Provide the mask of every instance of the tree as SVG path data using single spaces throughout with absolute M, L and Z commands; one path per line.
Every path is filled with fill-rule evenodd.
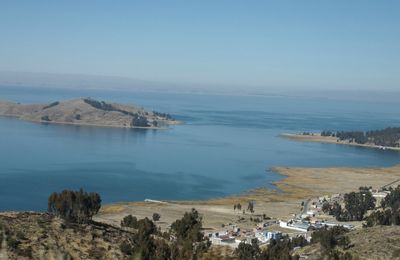
M 251 212 L 252 213 L 254 213 L 254 202 L 250 201 L 248 204 L 247 210 Z
M 193 209 L 192 208 L 191 212 L 186 212 L 182 218 L 175 221 L 171 226 L 171 230 L 172 234 L 176 237 L 176 243 L 172 249 L 172 254 L 174 259 L 190 259 L 196 256 L 206 250 L 209 246 L 209 242 L 204 240 L 204 236 L 201 231 L 202 227 L 202 219 L 197 210 Z
M 99 194 L 94 192 L 88 193 L 80 189 L 79 191 L 75 191 L 65 190 L 60 193 L 55 192 L 50 195 L 48 199 L 48 211 L 68 221 L 78 223 L 86 223 L 90 221 L 95 214 L 97 214 L 101 206 L 101 199 Z
M 152 217 L 153 221 L 159 221 L 161 216 L 159 216 L 161 215 L 157 213 L 153 213 Z
M 139 237 L 148 237 L 152 234 L 155 234 L 157 230 L 157 228 L 155 224 L 149 219 L 147 217 L 143 219 L 141 219 L 137 222 L 137 226 L 138 232 Z
M 257 239 L 253 239 L 251 244 L 249 244 L 242 242 L 238 245 L 238 247 L 235 251 L 235 253 L 238 258 L 238 260 L 246 260 L 259 259 L 261 251 L 257 243 Z
M 178 240 L 188 240 L 192 242 L 196 242 L 202 240 L 203 235 L 201 231 L 202 225 L 202 219 L 199 214 L 197 210 L 193 209 L 192 208 L 191 212 L 186 212 L 182 218 L 182 219 L 177 220 L 171 225 L 171 229 L 174 233 L 176 236 Z
M 322 206 L 322 210 L 325 214 L 326 213 L 330 212 L 331 208 L 330 204 L 328 202 L 324 202 Z

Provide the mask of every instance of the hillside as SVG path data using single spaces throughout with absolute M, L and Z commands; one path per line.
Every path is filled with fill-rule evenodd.
M 132 232 L 97 222 L 89 224 L 69 224 L 62 220 L 46 213 L 20 212 L 22 213 L 4 212 L 0 214 L 0 259 L 129 259 L 130 256 L 121 251 L 121 244 L 132 239 Z M 351 231 L 347 234 L 351 245 L 345 249 L 338 249 L 343 253 L 347 252 L 357 259 L 397 259 L 400 255 L 400 226 L 377 226 Z M 235 259 L 233 252 L 226 247 L 210 247 L 210 251 L 206 253 L 199 259 Z M 317 244 L 312 244 L 292 252 L 295 254 L 308 257 L 307 259 L 323 259 L 321 246 Z
M 48 213 L 22 212 L 0 212 L 0 259 L 43 259 L 47 260 L 64 259 L 68 260 L 77 259 L 149 259 L 160 260 L 173 259 L 177 260 L 196 259 L 221 259 L 221 256 L 232 254 L 232 251 L 219 248 L 215 248 L 209 252 L 206 252 L 209 246 L 207 241 L 203 239 L 200 232 L 201 228 L 201 219 L 193 209 L 190 213 L 186 213 L 171 226 L 174 230 L 173 237 L 168 233 L 161 232 L 152 221 L 146 218 L 137 220 L 131 216 L 124 217 L 123 227 L 113 226 L 99 222 L 91 221 L 87 223 L 78 223 L 67 221 Z M 196 235 L 191 238 L 189 234 Z
M 0 101 L 0 116 L 7 116 L 29 121 L 51 123 L 82 125 L 99 126 L 111 127 L 132 128 L 140 127 L 141 128 L 157 128 L 178 123 L 169 114 L 146 111 L 142 107 L 131 106 L 114 103 L 107 103 L 103 101 L 99 101 L 89 98 L 80 98 L 61 102 L 57 101 L 49 104 L 21 104 L 13 102 L 4 101 Z
M 350 242 L 350 246 L 345 249 L 339 249 L 344 253 L 349 253 L 355 259 L 400 259 L 400 226 L 376 226 L 374 227 L 364 228 L 351 231 L 346 234 Z M 308 256 L 308 260 L 319 259 L 323 259 L 321 252 L 322 250 L 320 244 L 313 244 L 296 251 L 295 253 L 304 256 Z
M 123 259 L 128 258 L 118 249 L 121 242 L 129 239 L 130 233 L 111 226 L 96 224 L 67 224 L 63 221 L 48 214 L 36 213 L 0 213 L 0 259 L 104 259 Z

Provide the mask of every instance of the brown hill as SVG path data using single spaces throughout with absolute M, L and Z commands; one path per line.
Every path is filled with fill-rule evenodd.
M 60 102 L 57 101 L 49 104 L 21 104 L 13 102 L 4 101 L 0 101 L 0 116 L 4 116 L 15 117 L 24 120 L 38 122 L 82 125 L 101 126 L 110 127 L 133 128 L 137 127 L 144 128 L 157 128 L 178 123 L 170 115 L 162 113 L 146 111 L 142 107 L 131 106 L 114 103 L 107 103 L 103 101 L 99 101 L 89 98 L 81 98 Z
M 340 249 L 343 253 L 348 252 L 355 259 L 400 259 L 400 226 L 373 226 L 375 227 L 364 228 L 351 231 L 346 234 L 350 241 L 350 247 L 344 250 Z M 319 244 L 313 244 L 296 251 L 295 253 L 300 255 L 307 256 L 309 260 L 324 259 L 329 259 L 329 257 L 323 257 L 321 247 Z
M 121 242 L 128 239 L 130 232 L 125 231 L 118 228 L 102 224 L 67 224 L 59 219 L 47 214 L 37 213 L 0 213 L 0 259 L 104 259 L 125 259 L 126 257 L 119 249 Z

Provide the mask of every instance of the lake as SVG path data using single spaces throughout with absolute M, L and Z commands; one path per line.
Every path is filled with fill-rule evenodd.
M 96 90 L 70 90 L 22 87 L 0 86 L 0 99 L 17 101 L 22 103 L 49 102 L 88 96 L 102 100 L 141 105 L 146 109 L 169 113 L 185 124 L 173 126 L 166 130 L 123 129 L 86 127 L 32 123 L 10 118 L 0 118 L 0 210 L 46 210 L 48 194 L 65 189 L 83 189 L 100 193 L 104 203 L 150 199 L 181 200 L 206 199 L 241 193 L 257 187 L 273 187 L 272 183 L 283 177 L 268 170 L 274 166 L 294 166 L 313 167 L 348 166 L 360 167 L 369 166 L 391 166 L 400 162 L 400 152 L 395 152 L 340 145 L 290 141 L 279 137 L 281 132 L 290 132 L 332 130 L 368 130 L 400 125 L 399 104 L 396 99 L 389 101 L 327 99 L 283 96 L 235 96 Z

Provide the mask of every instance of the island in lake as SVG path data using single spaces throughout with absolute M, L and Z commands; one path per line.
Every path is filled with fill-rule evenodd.
M 47 104 L 22 104 L 14 102 L 4 101 L 0 101 L 0 116 L 14 117 L 19 119 L 36 122 L 81 125 L 92 126 L 131 128 L 159 128 L 173 124 L 179 123 L 168 114 L 154 111 L 145 111 L 142 107 L 125 105 L 114 103 L 108 103 L 90 98 L 80 98 L 77 99 L 59 102 L 59 101 Z
M 320 133 L 312 133 L 306 132 L 294 134 L 290 134 L 286 133 L 281 135 L 282 137 L 295 140 L 316 142 L 331 143 L 351 145 L 364 147 L 384 149 L 395 150 L 400 151 L 400 127 L 389 127 L 381 130 L 367 131 L 366 132 L 360 131 L 323 131 Z

